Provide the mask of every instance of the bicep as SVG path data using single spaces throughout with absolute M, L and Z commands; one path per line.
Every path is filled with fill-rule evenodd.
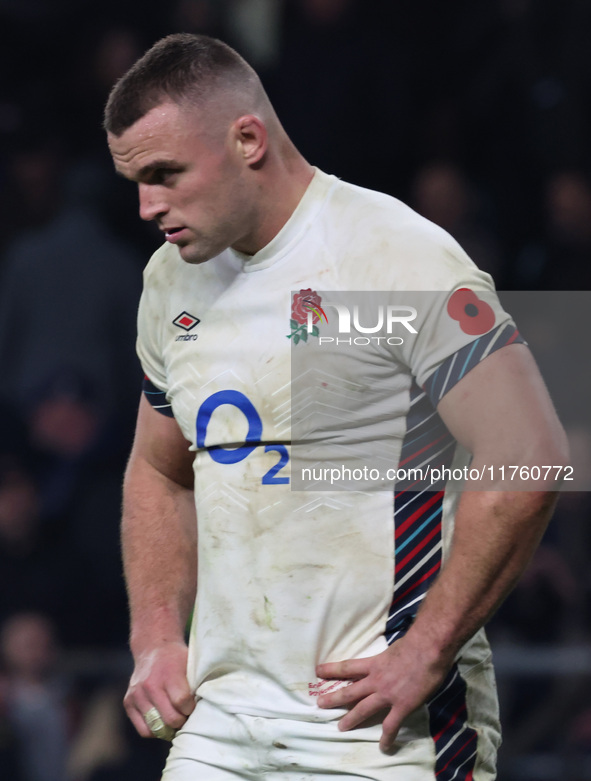
M 504 347 L 488 356 L 465 376 L 443 397 L 438 406 L 438 412 L 451 433 L 473 455 L 482 459 L 503 456 L 521 459 L 521 463 L 532 463 L 550 458 L 556 463 L 566 463 L 567 452 L 565 435 L 543 380 L 529 349 L 523 343 Z
M 193 471 L 192 467 L 194 455 L 188 448 L 190 443 L 185 439 L 179 426 L 174 418 L 165 416 L 152 407 L 142 393 L 138 413 L 135 436 L 128 466 L 128 472 L 140 463 L 147 464 L 165 477 L 182 487 L 189 489 L 193 489 Z

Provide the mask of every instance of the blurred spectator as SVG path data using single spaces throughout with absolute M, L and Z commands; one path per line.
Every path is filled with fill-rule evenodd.
M 0 623 L 16 611 L 29 610 L 41 611 L 52 617 L 60 628 L 66 630 L 69 624 L 76 621 L 76 616 L 80 609 L 81 597 L 74 586 L 78 569 L 77 563 L 69 554 L 63 542 L 48 533 L 42 526 L 39 511 L 39 496 L 34 479 L 27 466 L 17 459 L 4 455 L 0 460 Z
M 77 645 L 125 644 L 127 632 L 126 601 L 119 554 L 118 535 L 120 484 L 124 452 L 118 457 L 107 439 L 96 441 L 96 423 L 90 410 L 68 395 L 59 395 L 54 387 L 54 397 L 45 399 L 32 425 L 32 450 L 23 445 L 28 438 L 14 413 L 4 406 L 6 437 L 0 444 L 0 623 L 16 611 L 35 610 L 50 616 L 64 641 Z M 9 435 L 12 428 L 18 435 L 18 443 Z
M 32 395 L 33 399 L 27 412 L 28 436 L 36 455 L 36 473 L 39 481 L 43 505 L 42 513 L 45 518 L 53 518 L 65 515 L 69 510 L 77 481 L 81 478 L 85 465 L 92 460 L 106 435 L 105 412 L 100 407 L 91 381 L 78 371 L 59 366 Z M 119 464 L 113 452 L 114 461 Z
M 100 172 L 86 168 L 71 173 L 65 200 L 56 216 L 43 229 L 25 231 L 12 243 L 4 258 L 4 273 L 0 283 L 0 362 L 3 367 L 2 396 L 25 409 L 31 402 L 37 389 L 58 369 L 64 366 L 73 367 L 91 380 L 99 407 L 106 418 L 117 416 L 122 424 L 134 417 L 139 391 L 140 376 L 134 352 L 136 310 L 140 291 L 140 264 L 133 250 L 111 236 L 96 207 L 102 195 Z
M 80 66 L 69 71 L 61 81 L 56 101 L 62 135 L 67 141 L 67 149 L 75 167 L 92 177 L 93 198 L 88 201 L 91 208 L 114 238 L 133 247 L 137 262 L 142 267 L 161 241 L 161 236 L 155 226 L 139 219 L 137 188 L 131 183 L 116 175 L 107 147 L 105 134 L 102 128 L 102 114 L 111 87 L 151 43 L 150 36 L 143 31 L 136 17 L 132 24 L 116 23 L 116 15 L 105 15 L 100 24 L 81 24 L 72 39 L 72 57 Z M 143 6 L 141 17 L 145 21 L 144 14 L 148 9 Z
M 54 629 L 50 621 L 41 614 L 24 613 L 13 616 L 2 626 L 0 636 L 0 653 L 4 669 L 7 713 L 16 733 L 19 746 L 19 757 L 26 781 L 65 781 L 69 725 L 66 685 L 55 675 L 58 652 Z
M 25 231 L 41 228 L 54 217 L 61 200 L 60 183 L 64 161 L 61 145 L 58 139 L 45 137 L 44 139 L 30 138 L 25 134 L 24 138 L 20 138 L 11 145 L 12 154 L 6 166 L 6 179 L 0 193 L 0 205 L 3 217 L 3 229 L 0 235 L 0 254 L 4 251 L 11 241 L 19 237 Z M 4 258 L 0 257 L 0 266 Z
M 15 598 L 24 607 L 38 607 L 50 611 L 59 625 L 61 636 L 68 641 L 80 644 L 100 644 L 125 641 L 127 632 L 126 603 L 119 551 L 119 533 L 120 486 L 126 451 L 119 439 L 119 433 L 105 424 L 104 416 L 98 407 L 92 384 L 75 371 L 62 370 L 56 372 L 39 391 L 28 417 L 28 438 L 32 446 L 31 475 L 20 473 L 20 480 L 34 492 L 35 505 L 29 516 L 14 511 L 6 513 L 5 525 L 21 540 L 20 548 L 6 544 L 4 553 L 9 573 L 16 568 L 14 584 L 7 582 L 7 603 L 26 571 L 30 584 L 22 584 L 22 592 Z M 60 569 L 54 574 L 49 588 L 43 589 L 42 578 L 52 576 L 51 567 L 54 562 Z M 12 477 L 10 470 L 5 477 L 6 483 Z M 44 602 L 50 593 L 52 602 Z
M 49 382 L 37 399 L 37 403 L 30 416 L 31 433 L 34 446 L 41 450 L 48 450 L 67 458 L 80 457 L 90 450 L 97 440 L 101 425 L 100 412 L 93 406 L 92 387 L 84 387 L 84 379 L 66 370 L 57 372 L 53 381 Z
M 488 226 L 484 216 L 485 210 L 482 200 L 474 185 L 468 181 L 459 168 L 452 163 L 440 162 L 431 164 L 419 169 L 411 185 L 411 204 L 418 212 L 450 233 L 479 267 L 492 275 L 498 287 L 502 287 L 504 277 L 502 264 L 495 234 Z
M 591 184 L 582 171 L 562 171 L 549 178 L 545 187 L 546 229 L 541 241 L 529 243 L 518 257 L 514 278 L 517 285 L 525 289 L 566 290 L 591 290 Z
M 17 610 L 38 610 L 51 617 L 65 642 L 78 645 L 124 644 L 127 636 L 126 600 L 119 551 L 119 532 L 120 485 L 127 445 L 121 444 L 118 431 L 107 428 L 96 409 L 92 388 L 73 372 L 57 372 L 40 392 L 28 421 L 21 420 L 17 412 L 6 404 L 0 404 L 3 421 L 3 435 L 0 445 L 0 622 Z

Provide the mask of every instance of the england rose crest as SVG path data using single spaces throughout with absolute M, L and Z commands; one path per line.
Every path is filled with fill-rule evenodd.
M 318 293 L 309 288 L 303 289 L 293 295 L 292 308 L 290 323 L 291 329 L 291 333 L 287 335 L 287 338 L 293 338 L 293 343 L 298 344 L 300 340 L 307 342 L 309 335 L 319 337 L 319 330 L 316 323 L 323 321 L 328 322 L 326 315 L 321 306 L 322 300 Z

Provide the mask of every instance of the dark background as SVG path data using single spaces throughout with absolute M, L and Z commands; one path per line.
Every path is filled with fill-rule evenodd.
M 111 85 L 155 40 L 173 31 L 207 32 L 232 43 L 258 70 L 288 132 L 310 162 L 342 178 L 396 195 L 451 232 L 503 290 L 591 290 L 591 2 L 587 0 L 363 0 L 103 0 L 0 0 L 0 428 L 0 777 L 18 781 L 157 781 L 166 748 L 157 741 L 140 742 L 122 716 L 120 701 L 129 671 L 126 610 L 117 536 L 121 477 L 130 443 L 142 375 L 134 355 L 135 315 L 143 265 L 160 240 L 154 229 L 138 220 L 135 187 L 115 177 L 101 128 L 102 109 Z M 589 615 L 589 495 L 571 494 L 562 498 L 555 518 L 524 579 L 491 624 L 506 736 L 500 759 L 500 780 L 591 779 L 591 623 Z M 571 439 L 591 466 L 589 434 L 575 431 Z

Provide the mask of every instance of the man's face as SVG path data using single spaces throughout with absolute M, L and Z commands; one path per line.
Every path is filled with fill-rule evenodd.
M 166 240 L 178 247 L 181 256 L 187 263 L 201 263 L 215 256 L 230 246 L 248 253 L 250 235 L 255 227 L 255 207 L 239 142 L 231 124 L 220 128 L 221 122 L 214 121 L 211 131 L 198 110 L 166 102 L 153 109 L 118 137 L 108 134 L 108 141 L 117 171 L 127 178 L 138 183 L 141 217 L 146 220 L 154 220 L 165 235 Z

